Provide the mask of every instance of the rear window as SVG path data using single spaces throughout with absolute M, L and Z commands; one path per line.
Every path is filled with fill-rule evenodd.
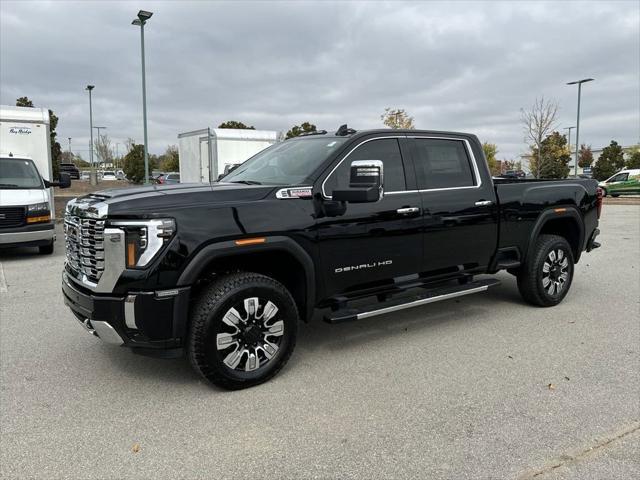
M 417 156 L 416 173 L 419 189 L 430 189 L 468 187 L 476 185 L 471 165 L 464 142 L 457 140 L 431 139 L 415 139 L 415 147 Z

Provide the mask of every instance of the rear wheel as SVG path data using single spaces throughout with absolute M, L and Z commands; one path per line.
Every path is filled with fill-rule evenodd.
M 573 253 L 569 244 L 564 237 L 556 235 L 540 235 L 532 252 L 517 276 L 518 287 L 521 295 L 530 304 L 546 307 L 554 306 L 561 302 L 567 294 L 571 285 L 574 269 Z
M 274 279 L 255 273 L 234 273 L 222 277 L 212 283 L 201 295 L 193 309 L 188 345 L 189 358 L 194 369 L 211 382 L 226 389 L 241 389 L 262 383 L 276 375 L 289 359 L 294 349 L 297 333 L 298 311 L 295 303 L 287 289 Z
M 612 194 L 611 196 L 615 198 L 619 197 L 621 195 L 619 194 Z

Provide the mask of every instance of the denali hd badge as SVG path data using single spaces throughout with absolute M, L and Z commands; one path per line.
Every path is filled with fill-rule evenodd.
M 357 270 L 373 268 L 381 267 L 390 265 L 393 263 L 392 260 L 384 260 L 386 261 L 381 261 L 364 264 L 348 266 L 340 267 L 335 269 L 335 273 L 340 273 Z

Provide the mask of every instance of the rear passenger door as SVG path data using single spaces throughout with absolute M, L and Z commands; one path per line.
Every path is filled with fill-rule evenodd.
M 423 271 L 434 275 L 464 271 L 485 270 L 497 247 L 498 225 L 498 212 L 493 184 L 485 165 L 476 163 L 483 160 L 479 151 L 477 159 L 468 140 L 463 138 L 423 137 L 412 137 L 411 141 L 417 185 L 421 195 L 423 209 L 424 235 L 423 240 L 424 252 Z

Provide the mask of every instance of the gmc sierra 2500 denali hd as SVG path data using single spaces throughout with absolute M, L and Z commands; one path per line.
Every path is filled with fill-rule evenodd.
M 251 386 L 273 377 L 288 360 L 295 346 L 298 320 L 309 321 L 317 309 L 324 309 L 324 319 L 332 324 L 360 319 L 486 290 L 499 282 L 491 278 L 474 280 L 474 276 L 506 270 L 515 275 L 523 299 L 536 306 L 554 306 L 563 300 L 571 285 L 574 269 L 583 252 L 596 248 L 601 201 L 596 180 L 571 179 L 558 181 L 492 180 L 477 137 L 454 132 L 383 130 L 357 132 L 344 126 L 332 135 L 324 132 L 291 139 L 263 150 L 215 184 L 185 184 L 109 190 L 70 201 L 65 213 L 66 258 L 62 286 L 65 302 L 88 331 L 106 341 L 128 347 L 139 353 L 161 356 L 187 355 L 195 369 L 208 380 L 229 390 Z

